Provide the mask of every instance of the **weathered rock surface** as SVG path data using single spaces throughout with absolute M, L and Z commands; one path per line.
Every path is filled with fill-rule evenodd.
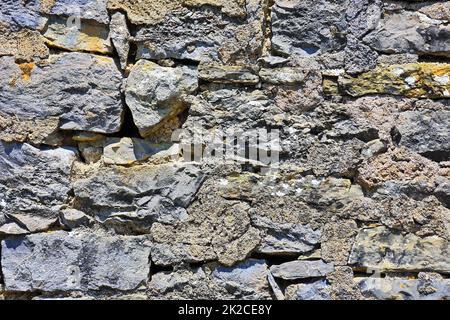
M 140 132 L 144 136 L 148 135 L 154 130 L 157 125 L 175 118 L 187 108 L 186 96 L 195 92 L 198 86 L 197 71 L 191 67 L 172 68 L 168 67 L 161 67 L 152 62 L 144 60 L 139 60 L 132 69 L 126 85 L 125 92 L 126 102 L 132 112 L 134 121 Z
M 86 231 L 68 233 L 61 231 L 52 233 L 32 235 L 16 239 L 7 239 L 2 242 L 2 270 L 7 291 L 29 291 L 40 290 L 45 292 L 78 290 L 85 291 L 96 290 L 107 288 L 124 291 L 133 290 L 146 283 L 150 268 L 149 262 L 150 244 L 145 237 L 128 237 L 100 235 Z
M 409 280 L 398 278 L 366 278 L 360 279 L 356 278 L 355 280 L 361 289 L 362 293 L 368 297 L 384 300 L 447 300 L 450 295 L 450 283 L 448 279 L 432 280 L 428 285 L 429 288 L 433 288 L 431 292 L 424 292 L 420 289 L 422 285 L 421 280 Z
M 421 63 L 417 64 L 394 65 L 373 70 L 356 77 L 345 75 L 340 77 L 339 82 L 347 94 L 356 97 L 371 94 L 383 94 L 402 95 L 414 98 L 445 98 L 450 96 L 450 69 L 449 64 L 429 63 Z
M 379 227 L 370 229 L 364 229 L 359 232 L 352 249 L 348 263 L 373 269 L 399 271 L 424 271 L 435 270 L 439 272 L 449 272 L 450 268 L 448 240 L 435 236 L 420 238 L 414 235 L 409 234 L 405 236 L 391 231 L 384 227 Z
M 59 207 L 68 202 L 70 187 L 70 176 L 72 165 L 76 157 L 74 150 L 60 148 L 56 149 L 39 149 L 27 144 L 14 144 L 0 143 L 0 170 L 2 174 L 0 178 L 0 216 L 7 217 L 6 221 L 0 221 L 2 225 L 8 222 L 14 222 L 23 229 L 33 232 L 44 231 L 57 221 Z M 7 233 L 4 228 L 3 233 Z
M 279 278 L 286 280 L 292 280 L 310 278 L 318 277 L 322 277 L 334 271 L 333 265 L 327 264 L 320 260 L 315 261 L 295 261 L 289 262 L 279 265 L 275 265 L 269 268 L 271 272 L 274 277 Z
M 122 107 L 120 96 L 121 75 L 111 58 L 81 53 L 68 53 L 57 55 L 53 55 L 46 61 L 39 64 L 29 63 L 15 64 L 13 57 L 6 57 L 0 58 L 0 68 L 1 72 L 0 81 L 3 89 L 0 95 L 0 115 L 7 118 L 14 117 L 25 120 L 42 119 L 50 117 L 58 117 L 60 121 L 59 128 L 65 130 L 83 130 L 95 132 L 109 133 L 118 131 L 121 125 Z
M 228 64 L 239 64 L 249 62 L 256 62 L 263 48 L 264 38 L 264 9 L 265 1 L 258 0 L 244 1 L 240 0 L 230 1 L 213 1 L 209 0 L 193 1 L 147 1 L 141 2 L 135 1 L 125 5 L 113 3 L 113 6 L 125 6 L 130 20 L 136 24 L 149 24 L 149 27 L 143 27 L 138 30 L 134 40 L 138 46 L 137 57 L 148 59 L 187 59 L 197 61 L 218 61 Z M 147 13 L 137 19 L 130 13 L 139 11 Z
M 95 172 L 86 178 L 75 181 L 74 186 L 75 199 L 80 210 L 93 216 L 100 222 L 116 227 L 120 230 L 129 230 L 137 232 L 148 232 L 153 222 L 171 223 L 188 218 L 186 209 L 192 201 L 203 180 L 203 175 L 197 167 L 190 165 L 168 164 L 160 166 L 147 166 L 133 167 L 129 169 L 117 167 L 108 168 Z
M 116 12 L 111 16 L 110 29 L 110 34 L 111 40 L 119 56 L 121 68 L 125 69 L 127 65 L 130 48 L 130 33 L 128 29 L 126 16 L 120 12 Z
M 164 272 L 155 274 L 149 284 L 149 296 L 153 298 L 162 299 L 185 299 L 189 298 L 202 299 L 239 299 L 250 300 L 269 299 L 270 295 L 269 286 L 267 278 L 268 271 L 266 261 L 251 259 L 230 268 L 226 268 L 218 266 L 214 266 L 189 270 L 181 270 L 174 272 Z
M 310 284 L 302 284 L 292 285 L 286 288 L 286 299 L 289 300 L 331 300 L 330 290 L 331 291 L 330 287 L 325 280 L 319 280 L 321 281 L 314 282 Z
M 49 54 L 49 50 L 44 43 L 44 39 L 39 32 L 27 29 L 23 29 L 17 32 L 12 32 L 9 27 L 0 23 L 0 40 L 2 44 L 0 51 L 0 56 L 12 56 L 19 60 L 30 61 L 36 59 L 36 60 L 47 58 Z
M 276 0 L 272 12 L 272 44 L 275 51 L 283 54 L 303 56 L 310 56 L 328 52 L 342 50 L 345 46 L 345 37 L 346 25 L 344 1 L 331 1 L 327 0 L 315 1 L 290 1 Z
M 82 21 L 79 26 L 75 24 L 68 26 L 67 19 L 61 18 L 50 18 L 46 29 L 43 35 L 47 40 L 48 46 L 70 51 L 89 52 L 103 54 L 112 54 L 112 47 L 107 26 L 97 23 L 89 21 Z

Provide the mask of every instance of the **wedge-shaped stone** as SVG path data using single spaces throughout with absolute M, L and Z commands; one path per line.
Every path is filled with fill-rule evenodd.
M 417 63 L 413 64 L 395 65 L 385 67 L 380 67 L 355 77 L 344 75 L 340 76 L 339 83 L 347 94 L 356 97 L 372 94 L 383 94 L 402 95 L 413 98 L 446 98 L 450 97 L 450 64 L 442 63 Z
M 112 133 L 120 130 L 123 109 L 120 92 L 122 77 L 112 58 L 82 53 L 66 53 L 58 55 L 52 55 L 49 59 L 37 64 L 33 63 L 16 64 L 13 57 L 0 57 L 0 85 L 3 89 L 0 93 L 0 115 L 7 118 L 13 117 L 22 120 L 45 119 L 56 116 L 60 121 L 59 128 L 66 130 L 80 130 L 104 133 Z
M 186 66 L 176 68 L 162 67 L 152 62 L 144 60 L 139 60 L 132 69 L 127 82 L 125 90 L 127 104 L 130 108 L 133 115 L 134 122 L 138 128 L 142 136 L 147 136 L 159 124 L 164 120 L 166 122 L 176 117 L 186 109 L 187 105 L 185 100 L 186 96 L 196 91 L 198 86 L 197 71 L 195 68 Z
M 59 291 L 80 291 L 97 290 L 105 288 L 127 291 L 136 289 L 141 285 L 145 284 L 150 270 L 149 257 L 151 244 L 146 237 L 133 237 L 101 235 L 86 231 L 78 232 L 69 232 L 59 231 L 53 233 L 29 235 L 23 238 L 13 238 L 2 241 L 2 271 L 7 291 L 30 291 L 39 290 L 48 292 Z
M 442 238 L 435 236 L 431 236 L 423 238 L 418 237 L 412 234 L 402 235 L 384 227 L 378 227 L 370 229 L 364 229 L 359 232 L 357 236 L 350 255 L 348 263 L 358 266 L 374 269 L 390 271 L 425 271 L 430 270 L 438 272 L 450 272 L 450 249 L 448 241 Z

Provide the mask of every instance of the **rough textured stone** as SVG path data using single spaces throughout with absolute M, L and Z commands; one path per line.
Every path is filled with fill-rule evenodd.
M 375 269 L 401 271 L 411 271 L 434 270 L 442 272 L 447 272 L 450 270 L 449 251 L 448 243 L 445 239 L 435 236 L 420 238 L 414 235 L 408 234 L 404 236 L 383 227 L 369 229 L 364 229 L 359 232 L 352 249 L 348 263 L 360 266 Z
M 364 278 L 360 279 L 356 278 L 355 280 L 358 284 L 363 294 L 372 298 L 386 300 L 447 300 L 450 295 L 450 281 L 441 279 L 432 281 L 429 285 L 433 287 L 433 292 L 421 292 L 421 284 L 420 280 L 410 280 L 398 278 Z
M 207 4 L 202 6 L 180 6 L 181 1 L 169 1 L 143 1 L 139 5 L 145 6 L 145 10 L 150 16 L 143 16 L 145 20 L 135 20 L 132 15 L 127 15 L 132 22 L 151 24 L 151 26 L 140 28 L 135 37 L 135 41 L 138 46 L 137 57 L 149 59 L 187 59 L 197 61 L 220 61 L 226 64 L 239 64 L 251 62 L 256 62 L 263 48 L 264 40 L 264 9 L 265 1 L 258 0 L 244 1 L 240 0 L 232 1 L 213 1 L 209 0 L 201 1 L 187 1 L 187 3 Z M 241 8 L 230 16 L 223 10 L 231 5 L 236 8 Z M 131 6 L 135 5 L 138 1 L 134 1 Z M 235 10 L 225 10 L 230 13 Z M 222 7 L 221 13 L 217 10 Z M 234 4 L 238 3 L 239 7 Z
M 274 277 L 279 278 L 286 280 L 292 280 L 308 278 L 320 277 L 325 276 L 329 273 L 333 272 L 334 268 L 332 264 L 327 264 L 320 260 L 316 261 L 295 261 L 289 262 L 279 265 L 275 265 L 270 267 L 270 271 Z
M 415 52 L 440 55 L 447 55 L 450 48 L 447 39 L 450 32 L 449 27 L 444 25 L 440 20 L 433 20 L 422 14 L 417 12 L 407 12 L 399 12 L 385 13 L 379 24 L 375 30 L 364 37 L 364 42 L 377 51 L 388 53 L 402 53 Z
M 7 221 L 18 223 L 20 227 L 32 232 L 43 231 L 57 221 L 59 207 L 67 202 L 70 189 L 70 174 L 75 157 L 75 152 L 68 149 L 38 149 L 27 144 L 14 144 L 0 143 L 0 167 L 2 174 L 0 178 L 0 216 L 7 216 Z
M 182 269 L 174 272 L 163 272 L 155 274 L 149 284 L 149 294 L 150 298 L 165 299 L 221 299 L 225 298 L 230 299 L 252 300 L 266 299 L 270 298 L 269 286 L 267 278 L 268 270 L 265 261 L 261 260 L 250 259 L 231 268 L 226 268 L 212 265 L 192 270 L 186 270 Z
M 0 95 L 0 114 L 4 117 L 14 117 L 25 120 L 41 119 L 49 117 L 58 117 L 60 121 L 59 128 L 65 130 L 83 130 L 97 132 L 109 133 L 118 131 L 121 125 L 122 107 L 120 96 L 121 75 L 111 58 L 80 53 L 66 53 L 68 54 L 53 55 L 46 61 L 40 64 L 29 63 L 15 64 L 13 58 L 9 57 L 0 58 L 0 68 L 1 72 L 0 81 L 3 89 Z M 79 99 L 82 94 L 83 99 Z
M 222 83 L 233 83 L 245 85 L 253 85 L 259 83 L 259 77 L 253 73 L 255 72 L 249 68 L 242 67 L 238 66 L 226 66 L 214 65 L 202 64 L 199 69 L 199 78 L 204 81 Z
M 127 26 L 127 20 L 125 15 L 120 12 L 117 12 L 112 15 L 110 25 L 110 36 L 113 44 L 119 56 L 121 68 L 125 69 L 127 65 L 130 48 L 130 33 Z
M 2 242 L 2 270 L 7 291 L 26 291 L 41 290 L 46 292 L 76 290 L 86 291 L 107 288 L 125 291 L 133 290 L 146 283 L 150 267 L 148 262 L 150 250 L 150 243 L 143 237 L 102 236 L 85 231 L 68 233 L 61 231 L 55 233 L 31 235 L 18 239 L 7 239 Z
M 168 164 L 160 166 L 143 166 L 128 168 L 111 168 L 98 171 L 84 179 L 77 180 L 74 184 L 74 192 L 79 209 L 93 216 L 98 220 L 103 223 L 115 226 L 119 229 L 128 229 L 143 232 L 148 232 L 153 222 L 173 223 L 187 218 L 186 209 L 191 202 L 202 182 L 203 176 L 199 169 L 191 165 Z
M 50 18 L 44 34 L 43 34 L 47 41 L 48 46 L 70 51 L 89 52 L 103 54 L 112 54 L 112 47 L 108 28 L 104 25 L 88 21 L 83 21 L 79 26 L 75 24 L 70 26 L 67 25 L 67 19 L 61 18 Z
M 339 82 L 345 91 L 352 96 L 357 97 L 370 94 L 383 94 L 402 95 L 414 98 L 444 98 L 450 96 L 450 65 L 442 63 L 419 63 L 417 64 L 393 65 L 386 68 L 379 68 L 356 77 L 345 75 L 340 77 Z
M 2 45 L 0 49 L 0 56 L 14 56 L 18 60 L 30 61 L 36 59 L 36 60 L 47 58 L 49 54 L 49 49 L 45 45 L 43 37 L 36 31 L 24 29 L 17 32 L 12 32 L 7 26 L 3 26 L 0 22 L 0 41 Z
M 323 0 L 317 1 L 301 1 L 297 0 L 293 1 L 276 0 L 272 12 L 272 43 L 274 51 L 284 54 L 304 56 L 309 56 L 344 49 L 346 40 L 345 37 L 346 25 L 344 1 Z
M 140 60 L 132 69 L 125 88 L 126 101 L 132 112 L 134 121 L 142 136 L 149 135 L 156 125 L 169 119 L 177 116 L 185 110 L 187 106 L 186 102 L 184 98 L 197 90 L 197 71 L 191 67 L 183 67 L 177 68 L 161 67 L 154 63 L 144 60 Z
M 328 284 L 327 284 L 325 280 L 319 280 L 321 281 L 314 282 L 310 284 L 300 284 L 288 286 L 286 290 L 286 299 L 289 300 L 331 300 L 330 292 L 330 288 Z
M 408 148 L 418 153 L 427 155 L 432 158 L 439 160 L 437 161 L 448 159 L 450 155 L 450 110 L 435 111 L 429 110 L 422 110 L 420 111 L 408 111 L 404 112 L 399 115 L 397 127 L 398 131 L 401 136 L 400 145 Z
M 105 164 L 127 165 L 131 165 L 136 162 L 143 161 L 147 159 L 161 151 L 169 148 L 168 145 L 161 144 L 159 145 L 151 143 L 143 139 L 131 138 L 109 138 L 106 139 L 103 151 L 103 160 Z

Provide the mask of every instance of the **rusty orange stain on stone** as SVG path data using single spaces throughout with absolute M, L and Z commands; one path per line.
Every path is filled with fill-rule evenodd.
M 23 63 L 19 64 L 19 67 L 22 73 L 22 79 L 24 82 L 28 82 L 30 80 L 32 71 L 34 67 L 34 63 L 32 62 L 28 63 Z

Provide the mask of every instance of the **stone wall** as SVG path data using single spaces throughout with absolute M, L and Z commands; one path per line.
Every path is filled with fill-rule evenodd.
M 0 297 L 8 299 L 179 299 L 448 299 L 450 295 L 450 1 L 314 0 L 29 0 L 0 0 Z M 252 147 L 260 156 L 253 160 L 243 154 L 206 161 L 189 152 L 206 148 L 203 141 L 191 142 L 192 133 L 232 132 L 251 133 L 262 129 L 279 133 L 279 139 Z M 260 154 L 278 155 L 279 162 L 264 162 Z M 221 140 L 220 144 L 235 145 L 235 141 Z

